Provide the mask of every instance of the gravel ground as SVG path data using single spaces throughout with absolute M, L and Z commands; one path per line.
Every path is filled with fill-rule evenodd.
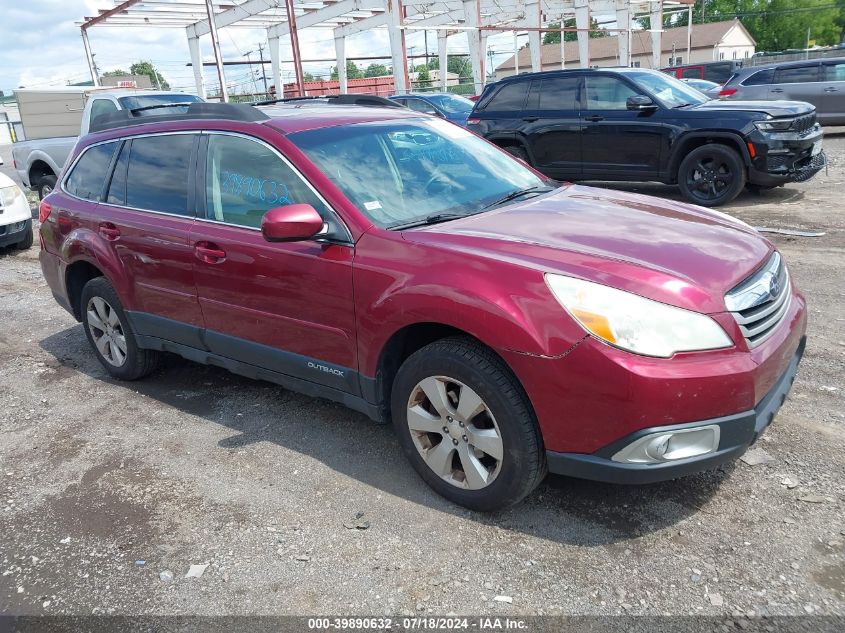
M 791 396 L 753 454 L 769 463 L 734 465 L 677 481 L 648 486 L 624 487 L 551 477 L 519 507 L 492 516 L 468 512 L 434 495 L 403 460 L 391 430 L 344 408 L 174 358 L 159 373 L 139 383 L 120 383 L 109 379 L 88 347 L 81 327 L 54 302 L 40 274 L 36 249 L 0 253 L 0 612 L 20 614 L 482 614 L 486 615 L 571 614 L 845 614 L 844 376 L 845 346 L 843 287 L 845 223 L 841 214 L 845 177 L 845 138 L 829 137 L 826 148 L 834 165 L 814 180 L 756 196 L 746 193 L 724 210 L 756 226 L 820 229 L 827 235 L 816 238 L 771 237 L 787 257 L 794 278 L 808 298 L 811 315 L 807 352 Z M 670 187 L 636 186 L 655 195 L 675 196 Z M 186 578 L 190 565 L 208 565 L 201 577 Z M 8 148 L 0 148 L 7 164 L 2 170 L 12 171 Z

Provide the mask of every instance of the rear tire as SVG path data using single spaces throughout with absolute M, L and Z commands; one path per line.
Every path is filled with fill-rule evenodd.
M 112 285 L 104 277 L 97 277 L 87 282 L 81 291 L 80 306 L 82 322 L 86 335 L 100 362 L 110 375 L 121 380 L 136 380 L 153 372 L 158 365 L 160 354 L 153 350 L 141 349 L 117 294 Z
M 745 165 L 736 151 L 724 145 L 711 143 L 697 148 L 688 154 L 681 163 L 677 176 L 678 185 L 685 198 L 695 204 L 711 207 L 719 206 L 730 202 L 743 190 L 746 180 Z
M 37 190 L 40 200 L 42 200 L 54 190 L 57 183 L 57 179 L 55 175 L 46 175 L 39 180 L 37 186 Z
M 543 442 L 531 405 L 521 386 L 505 364 L 494 352 L 470 338 L 456 337 L 437 341 L 421 349 L 406 359 L 396 375 L 391 396 L 392 419 L 403 452 L 421 477 L 438 493 L 453 502 L 476 511 L 493 511 L 516 504 L 533 491 L 546 475 L 547 470 Z

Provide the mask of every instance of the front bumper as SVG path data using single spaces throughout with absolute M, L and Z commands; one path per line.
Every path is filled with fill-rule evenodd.
M 751 140 L 757 153 L 748 170 L 748 181 L 753 184 L 765 186 L 776 186 L 792 182 L 803 182 L 810 179 L 827 165 L 827 160 L 822 148 L 823 131 L 819 128 L 803 135 L 792 133 L 780 133 L 763 135 L 758 132 Z
M 546 451 L 549 471 L 556 474 L 612 483 L 644 484 L 673 479 L 696 472 L 712 469 L 726 462 L 735 460 L 745 452 L 769 426 L 783 403 L 794 381 L 806 345 L 806 337 L 802 337 L 799 345 L 789 364 L 774 386 L 753 409 L 733 415 L 690 423 L 641 429 L 591 454 Z M 696 428 L 705 426 L 718 426 L 720 430 L 719 443 L 716 451 L 700 456 L 675 461 L 651 464 L 618 462 L 612 459 L 621 449 L 644 436 L 656 433 Z
M 29 219 L 5 225 L 0 225 L 0 247 L 5 247 L 22 242 L 26 236 L 28 231 L 32 231 L 32 220 Z M 15 230 L 16 226 L 21 226 Z

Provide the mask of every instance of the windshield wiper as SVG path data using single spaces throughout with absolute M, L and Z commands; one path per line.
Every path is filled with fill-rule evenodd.
M 438 213 L 437 213 L 410 222 L 388 226 L 388 228 L 392 230 L 411 228 L 421 226 L 431 225 L 460 218 L 466 217 L 473 214 Z
M 543 193 L 554 190 L 550 187 L 541 185 L 539 186 L 535 186 L 514 191 L 499 199 L 483 207 L 483 209 L 488 209 L 511 201 L 528 194 L 537 193 Z

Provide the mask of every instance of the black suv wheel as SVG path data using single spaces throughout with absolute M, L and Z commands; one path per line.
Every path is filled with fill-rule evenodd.
M 537 486 L 546 474 L 545 454 L 538 427 L 527 397 L 516 379 L 498 356 L 482 345 L 468 338 L 450 338 L 434 342 L 411 355 L 402 365 L 395 379 L 391 399 L 392 419 L 403 451 L 421 477 L 439 494 L 460 505 L 479 511 L 497 510 L 519 502 Z
M 745 168 L 741 159 L 737 152 L 727 146 L 716 144 L 708 144 L 697 148 L 685 157 L 679 168 L 677 179 L 681 192 L 689 201 L 699 205 L 711 207 L 725 204 L 735 198 L 745 186 Z

